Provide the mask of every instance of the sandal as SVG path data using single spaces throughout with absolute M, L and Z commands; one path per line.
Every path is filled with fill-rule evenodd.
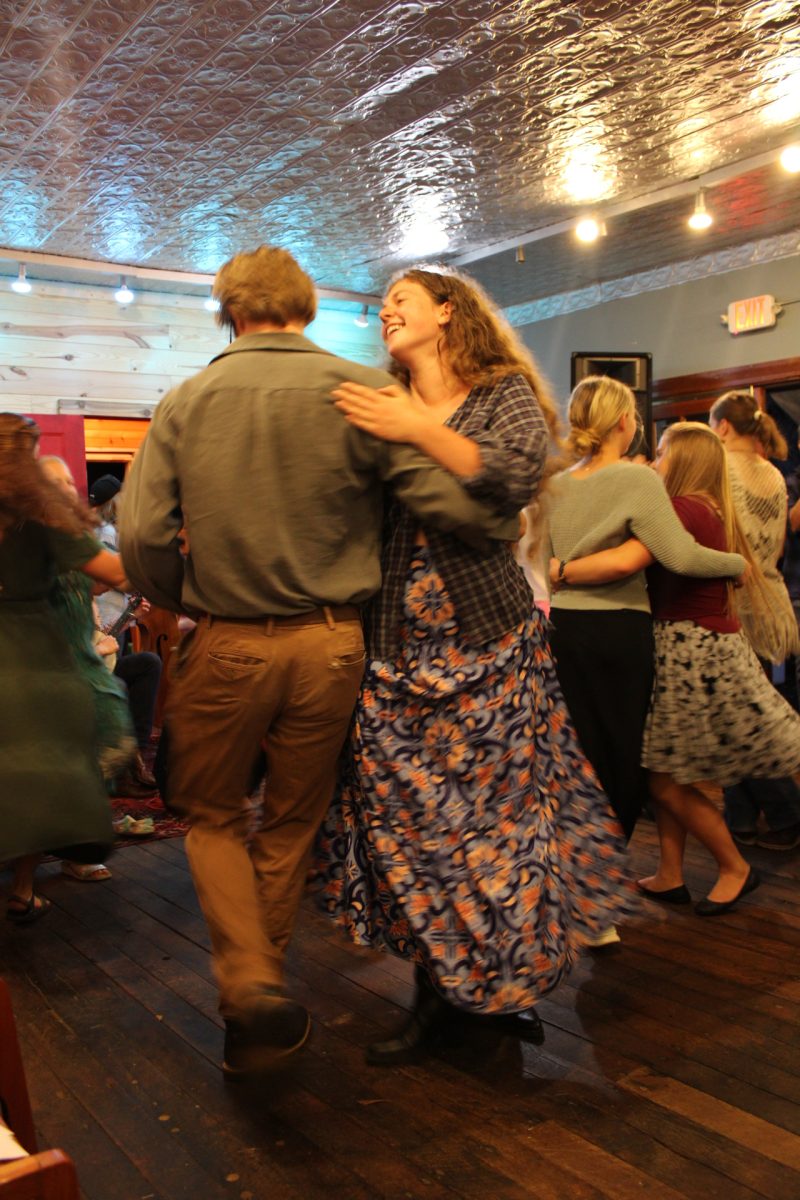
M 28 900 L 17 895 L 9 895 L 6 916 L 8 920 L 18 924 L 26 924 L 37 920 L 45 915 L 52 906 L 50 900 L 33 892 Z
M 112 821 L 112 825 L 115 833 L 121 836 L 147 836 L 153 834 L 155 830 L 154 818 L 148 817 L 137 819 L 127 814 Z
M 104 881 L 111 878 L 111 873 L 103 863 L 93 864 L 84 864 L 67 861 L 62 861 L 61 873 L 66 876 L 84 882 L 95 882 Z

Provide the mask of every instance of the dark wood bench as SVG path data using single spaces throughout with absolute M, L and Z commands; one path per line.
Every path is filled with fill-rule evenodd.
M 12 1132 L 20 1146 L 27 1152 L 27 1156 L 0 1163 L 0 1200 L 81 1200 L 74 1164 L 61 1150 L 38 1151 L 31 1107 L 9 991 L 4 981 L 0 979 L 0 1117 Z

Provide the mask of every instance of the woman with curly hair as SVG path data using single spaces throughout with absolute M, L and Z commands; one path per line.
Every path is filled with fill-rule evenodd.
M 92 519 L 46 478 L 35 458 L 40 431 L 32 419 L 11 413 L 0 413 L 0 861 L 19 860 L 6 916 L 22 924 L 43 916 L 50 904 L 33 892 L 33 871 L 37 855 L 49 851 L 82 863 L 100 861 L 112 843 L 110 809 L 96 760 L 93 704 L 90 689 L 80 678 L 71 652 L 47 599 L 58 573 L 78 568 L 95 580 L 117 587 L 125 581 L 118 557 L 103 549 L 88 531 Z
M 390 501 L 384 529 L 383 588 L 367 615 L 368 660 L 354 725 L 350 758 L 319 842 L 315 878 L 326 911 L 359 943 L 384 948 L 415 962 L 417 990 L 412 1015 L 396 1036 L 368 1048 L 368 1062 L 385 1065 L 410 1059 L 474 1022 L 535 1043 L 544 1039 L 534 1004 L 566 974 L 584 942 L 609 922 L 620 901 L 623 835 L 577 742 L 557 682 L 542 622 L 511 544 L 499 543 L 485 556 L 418 522 L 404 506 Z M 476 283 L 453 274 L 413 269 L 393 281 L 380 312 L 384 339 L 402 385 L 379 392 L 351 383 L 333 393 L 348 421 L 382 439 L 410 443 L 454 473 L 469 492 L 508 516 L 528 507 L 551 468 L 550 448 L 557 438 L 556 410 L 532 359 Z

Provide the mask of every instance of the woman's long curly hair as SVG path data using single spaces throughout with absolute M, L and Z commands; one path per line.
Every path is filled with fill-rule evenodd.
M 474 279 L 456 272 L 432 271 L 422 268 L 412 268 L 397 273 L 390 282 L 390 288 L 403 279 L 421 285 L 437 304 L 451 303 L 451 314 L 448 323 L 442 328 L 437 350 L 449 369 L 465 384 L 471 386 L 490 386 L 510 375 L 519 374 L 527 380 L 538 402 L 550 434 L 550 449 L 541 482 L 525 511 L 530 536 L 528 552 L 533 560 L 538 552 L 543 530 L 542 501 L 550 477 L 564 466 L 560 419 L 552 394 L 533 357 L 491 299 Z M 393 361 L 388 370 L 406 386 L 411 382 L 407 367 Z
M 419 284 L 426 290 L 436 304 L 450 303 L 452 311 L 449 322 L 442 328 L 439 351 L 451 371 L 464 383 L 470 386 L 491 385 L 512 374 L 522 375 L 528 382 L 537 399 L 554 443 L 560 445 L 560 418 L 549 387 L 540 372 L 532 356 L 493 302 L 475 280 L 455 272 L 433 271 L 422 268 L 412 268 L 397 273 L 390 282 L 390 287 L 404 279 Z M 393 361 L 389 369 L 403 384 L 408 385 L 410 377 L 407 368 Z
M 35 451 L 40 435 L 40 429 L 32 419 L 18 414 L 5 412 L 0 414 L 0 540 L 10 527 L 26 521 L 34 521 L 71 534 L 80 534 L 92 527 L 91 515 L 72 501 L 53 483 L 46 478 L 35 457 Z

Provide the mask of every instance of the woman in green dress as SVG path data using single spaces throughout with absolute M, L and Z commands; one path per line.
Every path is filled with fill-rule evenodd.
M 73 652 L 80 674 L 90 685 L 94 696 L 96 727 L 96 746 L 101 772 L 108 788 L 127 765 L 136 752 L 136 742 L 125 686 L 107 666 L 95 641 L 96 625 L 93 604 L 93 580 L 82 570 L 72 570 L 58 575 L 48 597 L 56 612 L 59 623 Z M 60 457 L 44 456 L 39 465 L 47 477 L 78 505 L 80 501 L 71 470 Z M 119 556 L 112 553 L 112 557 L 119 563 Z
M 106 550 L 88 532 L 89 518 L 44 476 L 35 458 L 39 429 L 31 419 L 5 412 L 0 415 L 0 862 L 18 860 L 13 894 L 9 899 L 7 916 L 18 923 L 33 920 L 50 906 L 33 892 L 33 869 L 38 855 L 49 851 L 78 862 L 100 862 L 113 843 L 110 808 L 98 764 L 94 707 L 91 689 L 79 674 L 74 657 L 47 597 L 59 573 L 78 569 L 91 578 L 114 587 L 125 585 L 120 559 Z
M 95 743 L 99 765 L 107 792 L 111 791 L 115 781 L 136 754 L 136 744 L 126 688 L 106 664 L 103 654 L 103 642 L 110 642 L 117 651 L 117 641 L 107 638 L 96 642 L 97 627 L 93 580 L 80 570 L 72 570 L 58 575 L 49 596 L 60 626 L 68 641 L 81 676 L 91 686 L 95 713 Z M 70 468 L 64 460 L 56 456 L 42 456 L 38 462 L 45 475 L 78 505 L 81 501 Z M 100 882 L 112 876 L 103 862 L 85 863 L 64 859 L 61 873 L 84 882 Z

